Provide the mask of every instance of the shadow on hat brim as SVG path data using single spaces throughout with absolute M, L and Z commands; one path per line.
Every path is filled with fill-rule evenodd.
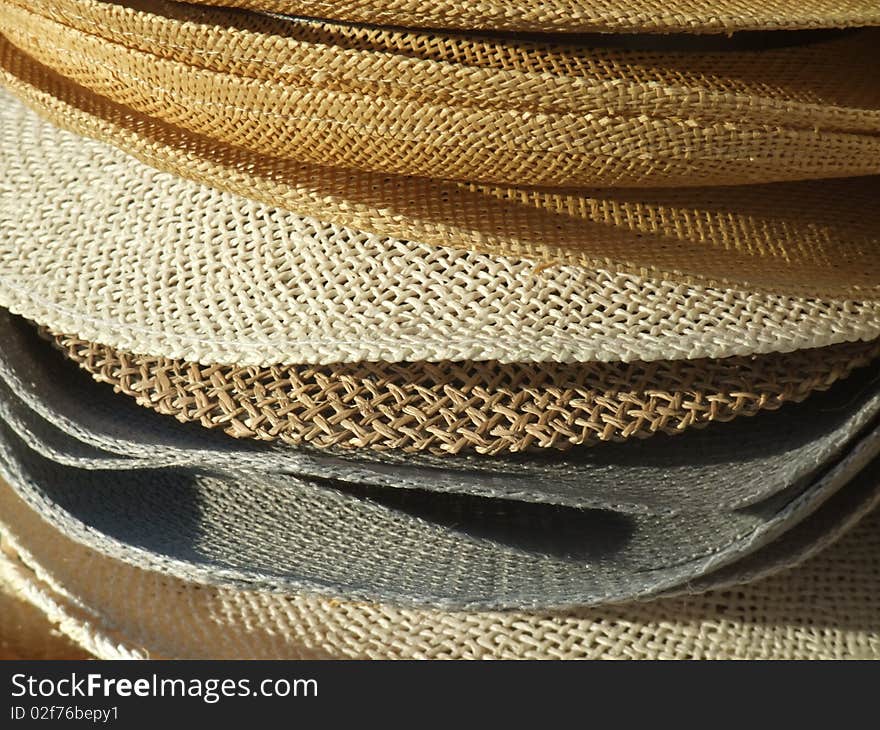
M 660 658 L 863 659 L 880 657 L 876 600 L 880 538 L 880 513 L 870 515 L 841 541 L 799 567 L 746 586 L 660 600 L 561 612 L 452 612 L 406 609 L 383 604 L 344 602 L 300 594 L 277 594 L 210 587 L 183 581 L 116 561 L 68 540 L 27 507 L 6 484 L 0 483 L 0 527 L 8 549 L 0 557 L 0 576 L 26 596 L 62 631 L 99 658 L 306 659 L 333 658 L 521 658 Z M 777 545 L 789 544 L 801 529 L 821 518 L 820 532 L 831 538 L 845 523 L 830 524 L 825 508 L 790 531 Z M 844 510 L 853 522 L 872 505 L 869 488 L 858 502 L 857 489 L 850 488 L 830 499 L 828 505 L 845 495 L 852 501 Z

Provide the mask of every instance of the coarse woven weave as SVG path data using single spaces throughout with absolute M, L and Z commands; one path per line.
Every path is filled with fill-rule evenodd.
M 81 134 L 113 143 L 150 165 L 224 190 L 337 224 L 399 239 L 529 259 L 554 270 L 564 264 L 688 282 L 819 298 L 865 299 L 876 296 L 878 288 L 878 226 L 874 217 L 864 214 L 876 205 L 880 178 L 675 190 L 598 190 L 556 193 L 530 188 L 496 189 L 417 178 L 388 176 L 296 163 L 258 155 L 188 134 L 88 92 L 27 59 L 0 38 L 0 75 L 4 84 L 56 124 Z M 40 138 L 0 136 L 13 145 L 4 155 L 18 160 L 25 145 L 31 155 L 43 155 Z M 59 329 L 86 334 L 62 325 Z
M 151 3 L 149 12 L 95 0 L 1 0 L 2 34 L 16 47 L 68 79 L 132 110 L 247 151 L 306 163 L 392 174 L 516 186 L 696 186 L 880 174 L 880 88 L 870 80 L 880 69 L 876 51 L 880 31 L 870 30 L 782 48 L 726 52 L 644 51 L 456 35 L 381 30 L 258 15 L 246 17 L 220 9 L 213 12 L 177 4 Z
M 259 11 L 338 19 L 344 21 L 395 26 L 555 32 L 579 33 L 586 30 L 622 33 L 647 32 L 728 33 L 740 30 L 763 30 L 842 27 L 880 25 L 880 11 L 873 0 L 805 0 L 796 4 L 786 0 L 636 0 L 539 0 L 484 0 L 464 3 L 453 0 L 267 0 L 196 0 L 196 4 L 238 7 Z
M 793 464 L 777 442 L 763 442 L 771 471 L 782 469 L 789 475 L 781 491 L 741 509 L 622 512 L 613 507 L 586 510 L 412 490 L 382 490 L 351 483 L 317 481 L 286 474 L 233 471 L 178 469 L 85 469 L 68 466 L 42 456 L 40 443 L 22 441 L 3 424 L 1 472 L 22 498 L 62 532 L 100 552 L 138 566 L 206 584 L 285 592 L 307 592 L 354 599 L 459 609 L 540 608 L 593 605 L 647 598 L 673 590 L 694 590 L 720 570 L 726 582 L 740 580 L 767 569 L 767 565 L 738 564 L 777 541 L 851 489 L 864 469 L 874 469 L 866 488 L 876 493 L 878 470 L 869 466 L 880 451 L 880 432 L 873 426 L 859 430 L 852 422 L 845 442 L 832 459 L 810 452 L 795 456 Z M 754 488 L 763 489 L 765 477 L 728 460 L 722 467 Z M 698 483 L 695 490 L 723 496 L 716 482 Z M 792 411 L 780 430 L 802 428 Z M 703 465 L 695 452 L 691 469 L 698 475 Z M 854 416 L 865 404 L 844 406 Z M 822 518 L 823 530 L 835 523 Z M 869 401 L 878 401 L 876 387 Z
M 826 281 L 843 297 L 826 299 L 693 283 L 684 274 L 665 278 L 569 265 L 544 266 L 530 259 L 475 253 L 375 235 L 295 215 L 156 171 L 108 145 L 57 129 L 8 96 L 0 112 L 0 175 L 0 304 L 53 329 L 126 351 L 211 364 L 270 366 L 280 364 L 437 360 L 494 360 L 505 362 L 649 361 L 780 352 L 880 337 L 880 305 L 876 280 L 880 273 L 880 242 L 875 238 L 849 238 L 813 217 L 809 223 L 719 215 L 717 222 L 732 234 L 744 226 L 788 234 L 767 249 L 756 239 L 754 253 L 724 250 L 726 233 L 719 232 L 719 250 L 711 250 L 713 266 L 729 272 L 776 270 L 788 289 L 823 288 Z M 797 237 L 822 230 L 828 245 L 804 251 Z M 838 188 L 840 204 L 865 192 Z M 873 216 L 860 217 L 876 227 Z
M 467 495 L 497 500 L 521 501 L 640 514 L 667 514 L 747 509 L 813 477 L 817 464 L 837 462 L 851 445 L 853 436 L 867 430 L 880 414 L 877 369 L 862 368 L 824 392 L 779 410 L 698 430 L 677 438 L 661 434 L 649 439 L 605 444 L 600 448 L 575 447 L 565 452 L 550 450 L 492 456 L 465 452 L 438 456 L 425 452 L 410 453 L 283 444 L 228 437 L 222 433 L 164 416 L 117 394 L 65 360 L 25 321 L 0 314 L 0 416 L 18 437 L 48 460 L 77 469 L 122 470 L 167 468 L 208 469 L 213 473 L 293 474 L 321 481 Z
M 269 659 L 880 659 L 880 618 L 875 605 L 880 583 L 880 513 L 871 513 L 838 542 L 798 567 L 744 586 L 733 586 L 703 594 L 626 605 L 558 612 L 473 612 L 402 608 L 386 604 L 341 601 L 300 594 L 280 594 L 203 586 L 134 567 L 92 551 L 62 535 L 37 516 L 5 485 L 0 484 L 0 527 L 11 549 L 0 555 L 0 570 L 6 583 L 13 584 L 60 629 L 99 658 Z M 851 506 L 848 525 L 872 506 L 869 499 Z
M 541 448 L 568 449 L 574 445 L 642 438 L 658 433 L 680 434 L 688 429 L 782 407 L 783 403 L 797 402 L 849 375 L 852 369 L 869 365 L 880 353 L 880 342 L 846 344 L 760 357 L 602 364 L 548 365 L 477 362 L 359 363 L 331 366 L 277 366 L 268 368 L 215 366 L 130 354 L 67 335 L 44 332 L 63 353 L 99 381 L 161 413 L 222 430 L 234 437 L 329 446 L 451 453 L 472 450 L 485 455 Z

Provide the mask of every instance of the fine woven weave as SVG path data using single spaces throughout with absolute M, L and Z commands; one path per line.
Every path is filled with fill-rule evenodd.
M 788 402 L 797 402 L 847 376 L 853 368 L 865 366 L 880 354 L 880 342 L 856 343 L 761 357 L 622 364 L 533 365 L 490 362 L 386 364 L 364 363 L 321 367 L 283 366 L 256 368 L 209 366 L 127 353 L 58 333 L 52 337 L 56 346 L 95 378 L 160 413 L 219 429 L 234 437 L 330 446 L 456 453 L 469 449 L 485 455 L 541 448 L 566 449 L 576 445 L 647 437 L 656 433 L 678 434 L 689 428 L 778 408 Z
M 496 189 L 417 178 L 383 176 L 292 162 L 254 154 L 183 132 L 96 96 L 27 59 L 0 40 L 0 60 L 3 82 L 25 101 L 48 116 L 52 122 L 80 134 L 111 142 L 150 165 L 230 192 L 342 225 L 404 240 L 532 259 L 549 268 L 566 264 L 715 285 L 822 298 L 866 299 L 877 295 L 880 260 L 876 219 L 864 213 L 876 204 L 880 178 L 675 190 L 596 190 L 579 193 L 555 193 L 531 189 Z M 15 145 L 6 154 L 12 156 L 29 140 L 4 134 L 3 140 Z M 30 154 L 46 154 L 35 139 Z
M 264 16 L 245 22 L 235 14 L 154 3 L 149 13 L 94 0 L 3 0 L 3 35 L 23 52 L 69 79 L 132 110 L 247 151 L 314 164 L 399 175 L 432 177 L 500 185 L 573 186 L 698 186 L 878 174 L 880 168 L 880 89 L 870 81 L 878 69 L 879 30 L 848 34 L 825 41 L 768 50 L 695 53 L 586 48 L 570 45 L 363 29 Z
M 492 360 L 503 362 L 649 361 L 780 352 L 880 337 L 880 308 L 875 287 L 858 291 L 865 299 L 808 298 L 688 283 L 688 277 L 663 278 L 567 265 L 545 267 L 531 260 L 477 253 L 375 235 L 303 217 L 199 185 L 133 160 L 115 148 L 53 127 L 9 97 L 0 107 L 0 146 L 0 304 L 54 330 L 129 352 L 200 362 L 244 366 L 371 361 Z M 853 295 L 852 281 L 872 281 L 880 268 L 880 248 L 876 240 L 845 239 L 828 226 L 824 232 L 835 245 L 798 257 L 797 229 L 789 232 L 793 247 L 774 243 L 766 258 L 759 255 L 713 252 L 714 265 L 736 272 L 743 257 L 755 268 L 778 257 L 777 270 L 804 283 L 819 269 Z M 747 219 L 727 218 L 726 226 L 734 233 Z M 778 220 L 782 232 L 795 224 Z
M 260 659 L 624 659 L 880 659 L 880 622 L 875 599 L 880 587 L 880 514 L 874 512 L 836 543 L 798 567 L 754 583 L 693 596 L 670 598 L 644 603 L 562 612 L 458 612 L 400 608 L 384 604 L 347 602 L 291 593 L 286 595 L 202 586 L 130 566 L 90 550 L 53 530 L 4 485 L 0 484 L 0 518 L 9 550 L 0 554 L 0 574 L 80 645 L 99 658 Z
M 880 25 L 880 12 L 874 0 L 806 0 L 796 3 L 785 0 L 646 0 L 589 0 L 484 0 L 464 3 L 453 0 L 273 0 L 197 0 L 196 4 L 246 8 L 259 11 L 338 19 L 344 21 L 395 26 L 557 32 L 609 31 L 621 33 L 646 32 L 728 33 L 739 30 L 767 30 Z
M 42 660 L 85 659 L 89 657 L 85 651 L 57 629 L 48 619 L 44 611 L 37 607 L 32 600 L 35 596 L 30 585 L 20 581 L 12 581 L 7 578 L 7 566 L 13 570 L 26 570 L 17 553 L 0 535 L 0 660 Z

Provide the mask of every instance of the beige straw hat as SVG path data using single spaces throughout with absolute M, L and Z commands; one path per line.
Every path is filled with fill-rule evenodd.
M 7 580 L 7 565 L 15 565 L 18 561 L 17 553 L 0 535 L 0 660 L 36 660 L 85 659 L 89 656 L 86 651 L 57 629 L 40 608 L 28 599 L 37 597 L 30 591 L 30 585 L 23 582 Z
M 0 554 L 1 581 L 29 599 L 53 626 L 99 658 L 304 659 L 483 659 L 494 658 L 565 659 L 880 659 L 880 616 L 876 610 L 876 596 L 880 586 L 880 514 L 874 512 L 838 542 L 796 568 L 756 582 L 699 595 L 668 598 L 647 603 L 560 612 L 489 612 L 404 609 L 388 605 L 209 587 L 133 567 L 83 547 L 50 528 L 6 486 L 0 486 L 0 519 L 7 550 Z
M 58 333 L 52 338 L 58 349 L 97 379 L 154 411 L 222 430 L 233 437 L 343 447 L 455 453 L 472 450 L 485 455 L 541 448 L 566 449 L 576 445 L 647 437 L 656 433 L 678 434 L 688 429 L 781 407 L 784 403 L 797 402 L 849 375 L 852 369 L 869 365 L 880 353 L 880 341 L 794 351 L 790 354 L 705 360 L 656 361 L 652 363 L 510 364 L 487 362 L 352 363 L 348 365 L 251 367 L 213 366 L 123 352 Z
M 178 4 L 152 3 L 147 11 L 98 0 L 2 0 L 4 36 L 28 57 L 100 96 L 194 134 L 250 152 L 304 163 L 398 175 L 432 177 L 510 186 L 696 186 L 880 174 L 880 91 L 868 80 L 875 70 L 880 31 L 871 30 L 767 50 L 704 52 L 585 47 L 565 41 L 536 41 L 362 28 L 284 18 L 197 9 Z
M 415 27 L 508 29 L 512 30 L 574 32 L 593 30 L 623 33 L 644 32 L 726 33 L 743 29 L 822 28 L 868 25 L 880 25 L 880 12 L 873 0 L 805 0 L 796 4 L 785 0 L 670 0 L 603 0 L 599 2 L 583 0 L 486 0 L 463 3 L 452 0 L 272 0 L 197 0 L 196 4 L 241 7 L 258 11 L 331 18 L 362 23 Z
M 788 351 L 880 337 L 880 253 L 876 220 L 869 216 L 852 217 L 851 203 L 871 194 L 879 179 L 850 185 L 831 183 L 840 195 L 824 200 L 840 210 L 821 214 L 810 196 L 792 197 L 791 210 L 767 208 L 761 213 L 687 209 L 684 198 L 668 226 L 693 225 L 684 249 L 698 251 L 710 268 L 763 281 L 768 272 L 783 291 L 696 283 L 686 274 L 625 273 L 610 266 L 542 265 L 531 259 L 471 252 L 365 232 L 290 213 L 162 173 L 108 145 L 58 129 L 7 95 L 0 103 L 0 304 L 54 330 L 126 352 L 236 366 L 373 361 L 463 360 L 534 361 L 621 361 L 696 358 Z M 669 248 L 647 237 L 643 255 L 663 264 Z M 662 217 L 672 211 L 633 202 L 628 213 Z M 823 298 L 784 291 L 825 289 L 826 282 L 837 296 Z M 742 254 L 727 247 L 740 235 Z

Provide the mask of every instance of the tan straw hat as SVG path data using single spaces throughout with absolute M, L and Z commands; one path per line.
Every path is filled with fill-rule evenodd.
M 753 186 L 668 190 L 596 190 L 555 192 L 531 188 L 507 189 L 376 174 L 306 164 L 248 153 L 240 148 L 186 133 L 70 84 L 0 41 L 0 79 L 10 90 L 59 125 L 83 135 L 108 141 L 153 166 L 224 190 L 322 220 L 399 239 L 534 259 L 544 266 L 571 264 L 641 274 L 685 274 L 692 282 L 737 284 L 811 296 L 846 296 L 876 290 L 877 227 L 874 218 L 863 215 L 877 200 L 878 177 Z
M 12 580 L 7 567 L 21 568 L 17 552 L 4 539 L 0 531 L 0 660 L 39 660 L 84 659 L 89 657 L 86 651 L 58 629 L 42 609 L 32 601 L 38 597 L 30 584 L 17 580 Z
M 509 186 L 696 186 L 880 174 L 880 92 L 872 82 L 880 31 L 868 30 L 779 48 L 706 52 L 604 48 L 562 40 L 537 41 L 364 28 L 191 8 L 181 4 L 153 3 L 148 11 L 96 0 L 2 0 L 5 38 L 34 61 L 58 72 L 68 86 L 77 84 L 132 111 L 172 124 L 186 133 L 279 159 L 386 174 L 440 178 Z
M 125 353 L 60 333 L 52 338 L 65 355 L 100 381 L 160 413 L 225 431 L 233 437 L 329 446 L 451 453 L 472 450 L 486 455 L 542 448 L 568 449 L 575 445 L 647 437 L 656 433 L 679 434 L 688 429 L 778 408 L 787 402 L 797 402 L 849 375 L 852 369 L 869 365 L 880 353 L 880 341 L 801 350 L 788 354 L 706 360 L 657 361 L 650 363 L 506 364 L 487 362 L 352 363 L 348 365 L 251 367 L 201 366 L 196 363 Z
M 373 24 L 416 27 L 501 29 L 537 31 L 579 32 L 590 30 L 624 33 L 645 32 L 727 33 L 743 29 L 826 28 L 871 25 L 880 25 L 880 12 L 873 0 L 806 0 L 796 3 L 783 0 L 592 0 L 482 0 L 478 2 L 459 2 L 453 0 L 272 0 L 197 0 L 196 4 L 238 7 L 259 11 L 318 17 L 332 17 L 340 20 Z
M 505 189 L 345 170 L 251 154 L 239 148 L 193 136 L 67 83 L 0 41 L 0 80 L 30 105 L 36 107 L 54 123 L 83 135 L 109 141 L 152 166 L 228 191 L 326 221 L 400 239 L 533 259 L 544 265 L 573 264 L 640 274 L 685 273 L 693 282 L 724 282 L 812 296 L 838 296 L 877 288 L 872 256 L 877 257 L 875 220 L 863 214 L 876 201 L 878 178 L 697 189 L 550 191 L 531 188 Z

